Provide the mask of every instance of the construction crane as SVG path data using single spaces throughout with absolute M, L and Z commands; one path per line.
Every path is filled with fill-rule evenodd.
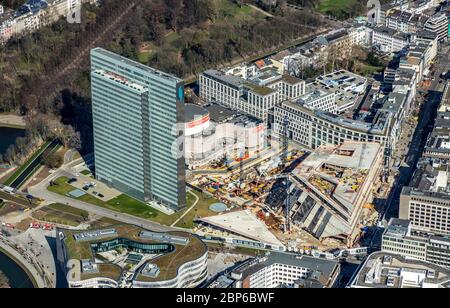
M 289 118 L 286 116 L 283 121 L 283 127 L 282 146 L 282 160 L 283 167 L 285 167 L 287 162 L 288 157 L 289 143 Z
M 286 225 L 285 226 L 285 231 L 286 233 L 290 233 L 291 229 L 290 216 L 290 193 L 289 189 L 290 187 L 289 182 L 290 184 L 291 175 L 289 174 L 279 174 L 281 175 L 271 177 L 264 179 L 267 181 L 273 180 L 284 179 L 285 181 L 285 188 L 287 195 L 286 199 L 285 200 L 284 212 Z
M 287 163 L 288 158 L 289 142 L 289 119 L 286 115 L 283 122 L 284 127 L 283 146 L 283 155 L 282 160 L 283 164 L 283 168 L 285 168 Z M 290 189 L 289 182 L 290 176 L 291 175 L 287 174 L 285 180 L 286 178 L 286 187 L 285 185 L 287 195 L 286 199 L 285 208 L 286 230 L 285 230 L 288 234 L 291 230 L 290 229 L 290 196 L 289 187 Z

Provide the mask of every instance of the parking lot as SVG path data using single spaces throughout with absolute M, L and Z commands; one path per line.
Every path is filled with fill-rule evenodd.
M 122 193 L 115 189 L 109 187 L 103 183 L 89 176 L 84 175 L 80 173 L 77 177 L 73 177 L 69 182 L 69 184 L 103 201 L 108 201 L 117 197 L 122 194 Z

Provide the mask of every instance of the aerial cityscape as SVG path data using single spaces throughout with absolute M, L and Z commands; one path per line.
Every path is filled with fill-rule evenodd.
M 0 288 L 111 288 L 184 289 L 183 293 L 174 293 L 174 303 L 264 303 L 273 301 L 285 289 L 450 288 L 450 0 L 0 0 Z M 244 289 L 277 289 L 276 293 L 240 293 Z M 220 298 L 208 296 L 217 289 L 228 289 Z M 196 289 L 195 297 L 187 289 Z

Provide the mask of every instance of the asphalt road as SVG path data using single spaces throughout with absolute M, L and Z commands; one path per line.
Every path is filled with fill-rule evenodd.
M 96 215 L 116 220 L 124 223 L 137 225 L 147 229 L 159 232 L 174 230 L 179 230 L 179 229 L 162 225 L 148 220 L 123 213 L 121 213 L 84 202 L 48 191 L 47 188 L 52 180 L 65 176 L 70 178 L 74 177 L 74 173 L 70 171 L 70 166 L 77 164 L 77 160 L 69 165 L 65 165 L 46 179 L 37 185 L 29 188 L 29 193 L 35 197 L 45 200 L 51 203 L 59 203 L 68 205 L 75 208 L 89 212 Z

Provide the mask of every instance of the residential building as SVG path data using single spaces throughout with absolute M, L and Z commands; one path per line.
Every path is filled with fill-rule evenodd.
M 184 147 L 184 85 L 181 79 L 130 60 L 100 48 L 96 48 L 91 51 L 92 104 L 93 116 L 96 178 L 109 185 L 142 201 L 154 201 L 177 210 L 184 207 L 186 203 Z
M 74 8 L 85 3 L 97 3 L 99 0 L 51 0 L 47 1 L 41 0 L 27 0 L 20 8 L 15 11 L 5 9 L 4 14 L 0 14 L 0 44 L 5 44 L 12 36 L 20 36 L 34 31 L 44 26 L 56 21 L 63 16 L 67 16 L 74 12 Z
M 400 51 L 404 48 L 409 45 L 409 37 L 407 34 L 382 26 L 373 28 L 372 34 L 372 46 L 378 47 L 382 52 L 392 53 Z

